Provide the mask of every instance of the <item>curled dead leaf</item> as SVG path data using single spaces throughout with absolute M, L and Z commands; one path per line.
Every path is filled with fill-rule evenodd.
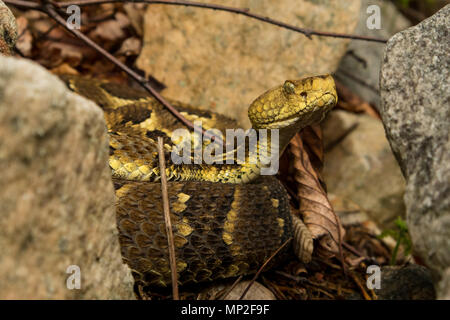
M 292 214 L 293 227 L 294 231 L 294 239 L 293 244 L 294 252 L 297 257 L 301 262 L 308 263 L 312 260 L 311 259 L 314 247 L 313 246 L 313 239 L 312 234 L 300 218 Z
M 345 232 L 327 197 L 326 193 L 319 179 L 319 175 L 313 166 L 299 134 L 297 134 L 291 141 L 289 152 L 294 156 L 294 161 L 293 165 L 295 170 L 294 177 L 297 187 L 297 194 L 299 201 L 299 210 L 302 215 L 304 223 L 310 231 L 314 239 L 319 240 L 318 253 L 325 256 L 335 255 L 341 252 L 340 247 Z
M 19 50 L 22 55 L 26 57 L 31 57 L 31 53 L 33 45 L 33 37 L 29 29 L 28 28 L 28 21 L 26 17 L 22 16 L 21 16 L 16 19 L 16 21 L 18 29 L 18 34 L 19 36 L 16 45 L 17 50 Z
M 104 41 L 117 41 L 123 39 L 126 35 L 124 29 L 130 25 L 130 22 L 128 18 L 124 13 L 119 12 L 113 17 L 115 18 L 99 23 L 95 29 L 90 33 L 90 37 Z

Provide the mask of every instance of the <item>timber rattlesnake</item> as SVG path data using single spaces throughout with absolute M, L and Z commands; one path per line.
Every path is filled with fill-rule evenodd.
M 116 207 L 119 236 L 123 258 L 132 270 L 136 283 L 145 286 L 167 287 L 171 281 L 167 241 L 164 224 L 156 138 L 160 136 L 164 138 L 169 197 L 176 253 L 178 278 L 181 285 L 254 273 L 271 254 L 293 235 L 289 203 L 286 192 L 274 176 L 259 176 L 264 164 L 258 160 L 252 164 L 247 154 L 244 164 L 174 164 L 171 160 L 171 152 L 174 146 L 171 138 L 173 131 L 185 126 L 147 93 L 107 82 L 68 76 L 63 78 L 71 89 L 97 103 L 104 111 L 110 138 L 110 164 L 117 197 Z M 268 129 L 270 135 L 273 129 L 279 129 L 279 155 L 283 151 L 294 134 L 304 127 L 322 120 L 337 101 L 335 85 L 331 76 L 325 75 L 290 81 L 268 91 L 259 97 L 250 105 L 248 113 L 254 129 Z M 190 121 L 201 120 L 204 130 L 215 128 L 224 133 L 225 129 L 237 127 L 234 121 L 219 114 L 198 109 L 179 103 L 170 101 Z M 235 157 L 237 152 L 230 152 L 226 157 Z M 262 144 L 257 144 L 257 150 L 262 151 Z M 272 149 L 264 148 L 270 155 Z

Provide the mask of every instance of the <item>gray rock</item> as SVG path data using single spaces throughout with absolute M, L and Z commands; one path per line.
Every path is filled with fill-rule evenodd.
M 7 6 L 0 0 L 0 54 L 11 55 L 13 49 L 17 39 L 18 34 L 17 29 L 17 25 L 14 16 Z
M 353 39 L 348 46 L 347 53 L 343 58 L 336 73 L 336 77 L 340 81 L 352 91 L 356 93 L 378 109 L 380 105 L 379 86 L 379 72 L 385 47 L 383 43 L 359 41 Z M 398 11 L 393 3 L 389 1 L 379 0 L 362 0 L 359 21 L 355 34 L 375 37 L 387 39 L 396 33 L 411 26 L 411 23 Z M 381 12 L 381 29 L 376 29 L 370 30 L 367 26 L 367 19 L 371 15 L 367 13 L 367 8 L 371 5 L 378 5 Z M 355 80 L 357 79 L 361 80 L 365 83 Z
M 375 289 L 375 292 L 380 300 L 434 300 L 436 296 L 430 272 L 428 269 L 422 266 L 413 264 L 402 266 L 386 266 L 381 268 L 381 274 L 380 289 Z
M 108 154 L 108 138 L 102 111 L 93 103 L 69 91 L 59 79 L 36 64 L 26 60 L 0 56 L 0 196 L 0 298 L 8 299 L 129 299 L 134 297 L 132 286 L 133 280 L 127 266 L 122 263 L 118 241 L 114 205 L 115 200 L 110 170 L 107 164 Z M 75 285 L 71 277 L 77 275 L 73 265 L 80 267 L 80 289 L 69 289 L 67 283 Z
M 350 200 L 355 203 L 373 219 L 381 229 L 392 228 L 396 217 L 405 217 L 405 208 L 403 199 L 405 187 L 405 182 L 400 169 L 390 149 L 381 121 L 367 115 L 359 115 L 337 110 L 331 113 L 324 123 L 323 128 L 325 151 L 325 165 L 323 171 L 324 178 L 327 184 L 328 192 L 340 198 Z M 341 137 L 345 137 L 338 144 L 333 142 Z M 356 129 L 345 135 L 356 124 Z M 330 150 L 330 144 L 335 146 Z
M 433 16 L 416 26 L 397 34 L 389 40 L 386 49 L 380 79 L 382 106 L 380 110 L 390 144 L 407 181 L 405 200 L 407 212 L 407 221 L 416 254 L 433 270 L 436 280 L 445 273 L 448 278 L 450 263 L 450 118 L 450 39 L 449 35 L 450 15 L 450 4 Z M 439 285 L 438 297 L 450 295 L 449 279 L 442 279 L 447 285 Z
M 223 284 L 214 284 L 203 291 L 200 295 L 200 299 L 216 299 L 220 297 L 220 299 L 229 300 L 239 300 L 239 299 L 250 283 L 252 281 L 242 281 L 237 284 L 226 297 L 222 297 L 231 287 L 232 283 L 227 285 Z M 254 282 L 242 300 L 276 300 L 275 295 L 267 288 L 258 282 Z

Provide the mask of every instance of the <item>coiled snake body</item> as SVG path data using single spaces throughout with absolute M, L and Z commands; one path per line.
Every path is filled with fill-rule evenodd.
M 63 78 L 71 89 L 97 103 L 104 111 L 110 138 L 110 155 L 109 162 L 116 191 L 116 210 L 122 256 L 131 269 L 137 284 L 153 287 L 165 287 L 171 284 L 168 248 L 163 215 L 158 157 L 156 140 L 158 136 L 164 137 L 166 166 L 171 217 L 173 228 L 179 284 L 183 285 L 254 273 L 293 233 L 287 193 L 274 176 L 259 176 L 264 164 L 259 161 L 252 163 L 247 155 L 243 164 L 173 164 L 170 153 L 174 147 L 171 137 L 174 131 L 185 126 L 153 98 L 143 92 L 107 82 L 68 76 Z M 249 106 L 248 113 L 254 129 L 279 130 L 279 155 L 283 151 L 294 134 L 306 126 L 321 121 L 338 100 L 332 76 L 326 75 L 289 81 L 264 93 Z M 219 114 L 198 109 L 176 102 L 170 101 L 190 121 L 201 120 L 204 130 L 215 128 L 224 133 L 226 129 L 237 127 L 234 121 Z M 224 154 L 224 158 L 235 157 L 236 149 L 232 152 Z M 258 143 L 257 150 L 262 151 L 262 144 Z M 271 152 L 267 146 L 264 151 Z

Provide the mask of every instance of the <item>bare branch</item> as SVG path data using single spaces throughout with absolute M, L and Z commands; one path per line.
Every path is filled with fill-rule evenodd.
M 68 31 L 81 40 L 90 47 L 98 52 L 103 56 L 122 70 L 137 82 L 176 117 L 191 130 L 194 130 L 194 126 L 192 122 L 188 120 L 182 115 L 164 98 L 150 85 L 146 79 L 127 66 L 112 55 L 81 32 L 75 29 L 69 29 L 64 19 L 57 11 L 55 7 L 56 4 L 52 2 L 45 2 L 41 4 L 28 1 L 16 0 L 5 0 L 6 3 L 15 5 L 21 8 L 36 10 L 40 11 L 46 14 L 62 26 Z M 219 137 L 212 136 L 202 129 L 203 135 L 216 142 L 221 144 L 221 141 Z
M 250 282 L 240 297 L 239 300 L 242 300 L 245 296 L 260 274 L 269 262 L 293 239 L 294 238 L 290 237 L 267 259 L 259 269 Z
M 172 226 L 170 216 L 169 197 L 168 199 L 167 179 L 165 169 L 165 162 L 164 153 L 163 138 L 158 136 L 158 145 L 159 163 L 160 169 L 161 183 L 163 206 L 166 233 L 168 242 L 169 253 L 169 257 L 171 273 L 173 300 L 179 300 L 178 284 L 175 252 L 175 248 L 172 230 Z
M 226 298 L 237 285 L 242 279 L 243 277 L 242 275 L 238 277 L 234 282 L 223 295 L 217 298 L 217 300 L 225 300 Z
M 42 11 L 42 7 L 41 3 L 28 1 L 16 0 L 10 0 L 12 1 L 5 0 L 4 3 L 15 5 L 15 6 L 27 9 L 32 9 Z
M 385 43 L 388 40 L 356 35 L 352 35 L 317 31 L 310 29 L 297 27 L 274 19 L 250 12 L 248 8 L 238 8 L 220 5 L 202 3 L 191 1 L 161 0 L 80 0 L 61 2 L 58 3 L 48 0 L 41 3 L 21 0 L 4 0 L 5 3 L 14 5 L 21 8 L 28 9 L 37 10 L 45 13 L 60 24 L 68 31 L 91 47 L 121 69 L 137 82 L 184 124 L 190 129 L 194 131 L 194 125 L 182 115 L 165 99 L 150 85 L 146 79 L 121 62 L 82 33 L 75 29 L 68 29 L 65 21 L 55 8 L 65 8 L 71 5 L 86 6 L 107 3 L 138 3 L 187 6 L 228 12 L 238 14 L 303 34 L 310 39 L 314 36 L 321 36 L 352 39 Z M 220 144 L 223 143 L 219 137 L 212 136 L 202 128 L 203 135 Z
M 84 6 L 101 4 L 106 3 L 135 3 L 158 4 L 164 5 L 185 6 L 228 12 L 241 15 L 283 28 L 303 34 L 310 39 L 314 36 L 321 36 L 339 38 L 344 38 L 358 40 L 386 43 L 386 39 L 356 35 L 337 33 L 316 31 L 312 29 L 302 28 L 276 20 L 259 14 L 253 13 L 252 14 L 248 8 L 239 8 L 213 4 L 208 4 L 199 2 L 189 1 L 165 0 L 77 0 L 73 1 L 68 1 L 56 3 L 57 6 L 64 8 L 73 5 Z
M 361 283 L 358 278 L 355 274 L 354 272 L 350 272 L 350 276 L 356 284 L 361 291 L 362 294 L 365 300 L 372 300 L 372 299 L 367 292 L 364 287 Z

